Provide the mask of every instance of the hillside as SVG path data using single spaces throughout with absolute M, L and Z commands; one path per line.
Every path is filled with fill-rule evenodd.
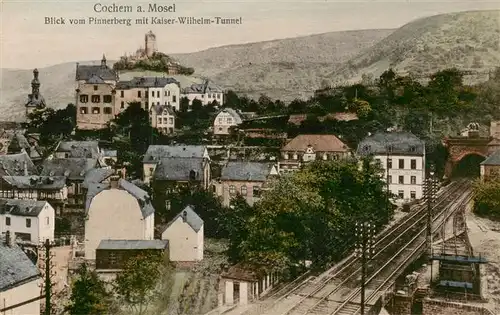
M 403 26 L 375 45 L 365 50 L 353 58 L 340 69 L 343 79 L 348 78 L 358 80 L 363 73 L 372 73 L 375 78 L 389 67 L 393 67 L 399 72 L 407 73 L 424 74 L 432 73 L 438 70 L 453 67 L 465 70 L 475 70 L 484 71 L 500 65 L 500 10 L 493 10 L 489 11 L 475 11 L 445 14 L 418 19 Z M 339 71 L 331 72 L 332 77 L 337 76 Z

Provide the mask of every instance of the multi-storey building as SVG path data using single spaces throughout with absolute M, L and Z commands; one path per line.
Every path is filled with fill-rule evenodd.
M 156 77 L 135 77 L 128 81 L 118 81 L 116 88 L 116 94 L 115 109 L 117 113 L 119 113 L 126 109 L 129 103 L 135 102 L 139 102 L 142 108 L 149 112 L 153 105 L 167 105 L 177 110 L 179 109 L 180 89 L 180 83 L 176 80 L 172 78 Z
M 169 133 L 173 133 L 175 128 L 175 113 L 171 106 L 165 105 L 153 105 L 150 111 L 150 118 L 151 126 L 156 129 L 160 132 L 165 134 Z
M 117 72 L 107 66 L 105 56 L 103 56 L 100 65 L 79 65 L 77 62 L 76 73 L 76 99 L 75 103 L 77 108 L 77 128 L 82 129 L 101 129 L 105 128 L 108 122 L 114 118 L 116 113 L 114 108 L 115 100 L 115 87 L 118 80 Z
M 384 170 L 383 175 L 388 184 L 388 188 L 396 197 L 399 202 L 403 201 L 422 198 L 423 192 L 423 186 L 425 178 L 425 142 L 421 140 L 413 134 L 406 132 L 388 132 L 386 133 L 377 133 L 367 137 L 359 143 L 357 151 L 358 155 L 363 157 L 372 156 Z
M 281 150 L 281 158 L 278 165 L 278 172 L 283 173 L 299 170 L 304 163 L 316 160 L 334 160 L 343 159 L 350 156 L 350 148 L 334 135 L 299 135 L 286 144 Z
M 215 101 L 220 105 L 224 105 L 224 92 L 222 88 L 216 85 L 212 82 L 207 79 L 204 83 L 200 84 L 194 84 L 189 87 L 183 89 L 181 97 L 186 97 L 189 101 L 190 106 L 193 100 L 197 99 L 201 101 L 204 106 Z
M 234 109 L 228 108 L 223 108 L 217 115 L 214 120 L 213 131 L 214 135 L 230 135 L 230 128 L 238 125 L 243 122 L 241 117 L 239 113 L 237 113 Z

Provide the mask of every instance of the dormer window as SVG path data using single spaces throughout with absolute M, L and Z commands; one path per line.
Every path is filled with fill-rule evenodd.
M 413 145 L 411 145 L 410 148 L 410 152 L 414 153 L 415 151 L 416 153 L 416 147 Z
M 393 147 L 394 149 L 393 145 L 388 145 L 387 147 L 387 151 L 388 153 L 392 153 L 393 151 Z
M 196 180 L 196 172 L 195 170 L 191 170 L 189 173 L 189 180 Z

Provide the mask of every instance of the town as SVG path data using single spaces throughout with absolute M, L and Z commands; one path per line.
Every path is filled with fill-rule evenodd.
M 112 65 L 103 54 L 99 64 L 74 64 L 74 102 L 58 110 L 44 98 L 44 73 L 34 68 L 23 123 L 0 122 L 0 314 L 225 314 L 229 315 L 368 314 L 497 314 L 498 299 L 489 297 L 489 291 L 496 290 L 488 274 L 489 254 L 475 248 L 480 242 L 468 235 L 475 228 L 485 232 L 492 229 L 480 220 L 499 218 L 500 118 L 496 113 L 499 99 L 492 92 L 500 83 L 500 68 L 491 69 L 487 81 L 468 86 L 463 82 L 467 72 L 454 68 L 433 72 L 423 81 L 388 69 L 378 78 L 364 78 L 359 83 L 318 88 L 309 99 L 287 103 L 262 95 L 256 101 L 204 77 L 201 83 L 182 84 L 174 75 L 191 75 L 194 71 L 159 53 L 154 32 L 145 33 L 144 48 Z M 157 76 L 122 76 L 130 69 L 163 60 Z M 472 110 L 489 119 L 489 126 L 467 118 Z M 452 132 L 448 122 L 459 121 L 459 131 Z

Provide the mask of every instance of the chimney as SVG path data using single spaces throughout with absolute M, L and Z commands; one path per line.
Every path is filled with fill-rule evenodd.
M 187 211 L 183 211 L 182 218 L 183 218 L 183 222 L 186 222 L 187 220 Z
M 6 231 L 5 238 L 5 245 L 9 247 L 11 247 L 15 245 L 15 235 L 11 235 L 11 233 L 10 231 Z
M 116 175 L 114 175 L 110 177 L 110 187 L 112 188 L 116 188 L 114 189 L 118 188 L 119 185 L 118 184 L 120 177 Z

